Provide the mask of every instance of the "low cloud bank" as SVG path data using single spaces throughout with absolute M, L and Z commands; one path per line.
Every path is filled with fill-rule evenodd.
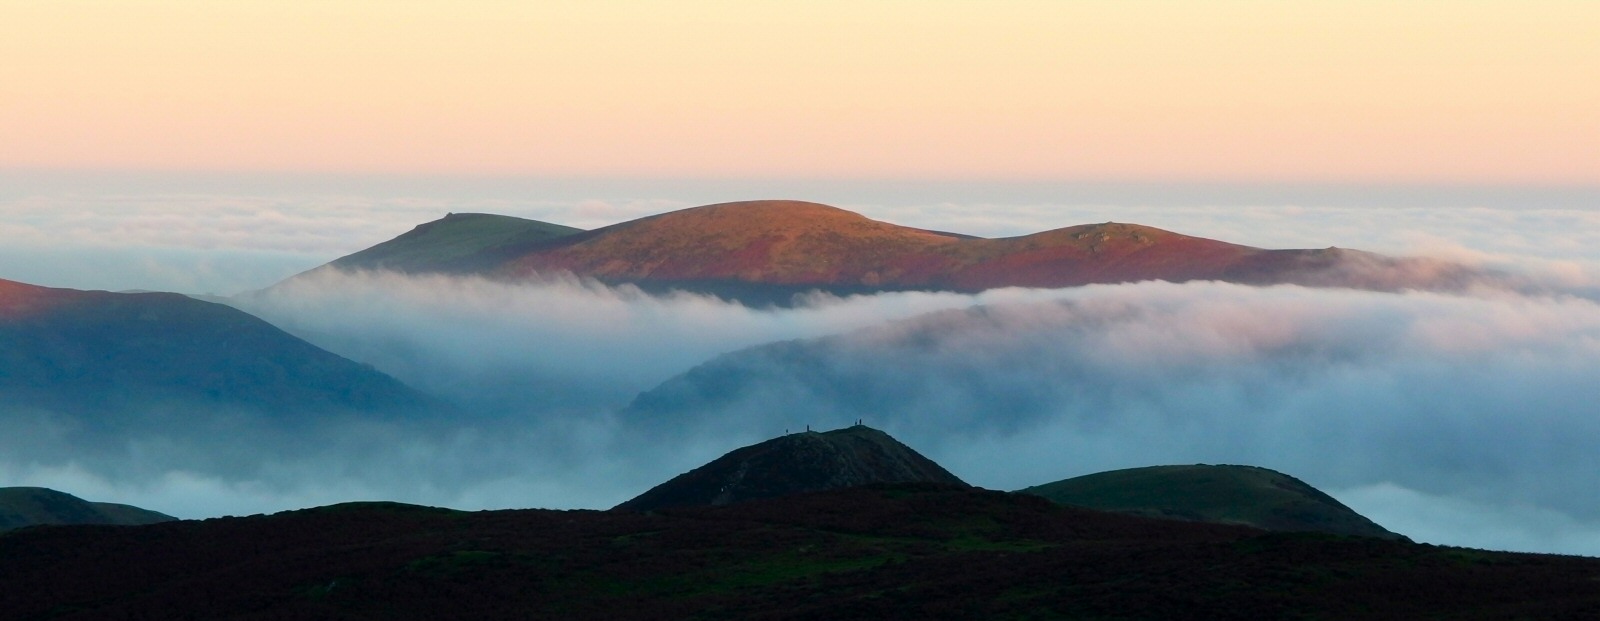
M 166 429 L 139 428 L 110 437 L 85 435 L 80 426 L 50 413 L 31 412 L 31 420 L 18 424 L 18 413 L 1 406 L 0 478 L 4 485 L 46 486 L 93 500 L 131 504 L 185 518 L 262 513 L 361 500 L 384 500 L 467 509 L 536 507 L 549 508 L 607 507 L 654 484 L 654 474 L 642 468 L 621 472 L 602 456 L 617 448 L 603 423 L 575 422 L 556 425 L 489 425 L 479 421 L 451 421 L 447 424 L 343 420 L 305 426 L 289 434 L 263 421 L 238 421 L 197 431 L 176 426 Z M 201 420 L 215 412 L 196 407 L 189 414 Z
M 1592 292 L 1600 278 L 1600 214 L 1575 208 L 1182 207 L 835 205 L 910 226 L 1001 236 L 1093 221 L 1121 220 L 1266 247 L 1350 247 L 1401 254 L 1419 253 L 1515 273 L 1538 287 L 1481 287 L 1450 294 L 1145 283 L 1052 291 L 1002 290 L 975 295 L 903 293 L 843 299 L 820 296 L 792 309 L 756 310 L 702 296 L 654 297 L 574 279 L 516 285 L 479 279 L 325 272 L 239 301 L 241 306 L 304 338 L 463 406 L 464 419 L 431 425 L 337 420 L 292 437 L 246 422 L 203 430 L 145 430 L 85 447 L 82 422 L 47 411 L 0 411 L 0 485 L 48 485 L 96 500 L 127 502 L 186 517 L 263 512 L 359 499 L 384 499 L 459 507 L 607 507 L 733 448 L 809 424 L 821 428 L 864 417 L 976 484 L 1009 490 L 1100 470 L 1163 463 L 1247 463 L 1278 469 L 1325 489 L 1387 527 L 1427 542 L 1600 555 L 1600 502 L 1587 493 L 1600 483 L 1600 397 L 1593 380 L 1600 363 L 1600 309 Z M 25 196 L 0 205 L 0 260 L 12 268 L 79 257 L 58 270 L 89 272 L 93 256 L 148 256 L 151 247 L 171 254 L 99 271 L 117 276 L 107 287 L 228 291 L 249 265 L 253 287 L 392 236 L 449 211 L 491 211 L 588 227 L 688 205 L 661 200 L 572 201 L 297 199 L 267 205 L 202 197 L 112 205 L 88 198 L 77 212 Z M 172 219 L 216 209 L 202 227 Z M 82 285 L 24 276 L 48 286 Z
M 1456 497 L 1427 494 L 1391 483 L 1380 483 L 1366 486 L 1329 491 L 1356 511 L 1420 542 L 1439 544 L 1467 545 L 1485 549 L 1554 552 L 1600 557 L 1600 520 L 1577 518 L 1569 514 L 1536 505 L 1483 503 Z
M 291 189 L 279 188 L 248 194 L 140 190 L 126 193 L 95 192 L 87 185 L 66 190 L 57 187 L 25 188 L 12 192 L 0 191 L 0 238 L 7 242 L 0 250 L 0 277 L 48 286 L 85 289 L 170 291 L 227 295 L 265 287 L 293 275 L 392 238 L 451 212 L 485 212 L 533 218 L 587 229 L 693 205 L 654 199 L 548 201 L 486 197 L 397 196 L 366 193 L 329 192 L 327 188 Z
M 650 296 L 631 286 L 612 287 L 567 276 L 542 282 L 510 283 L 471 277 L 410 276 L 386 272 L 344 272 L 327 269 L 239 299 L 240 307 L 331 351 L 370 364 L 415 386 L 491 416 L 558 410 L 608 411 L 627 404 L 635 395 L 714 356 L 742 348 L 780 340 L 825 336 L 933 311 L 987 303 L 1050 298 L 1061 294 L 1049 291 L 1004 290 L 975 295 L 931 293 L 890 294 L 842 299 L 820 294 L 791 309 L 760 310 L 702 295 Z
M 998 290 L 979 295 L 903 293 L 841 299 L 819 296 L 791 309 L 755 310 L 702 296 L 655 297 L 578 280 L 515 284 L 479 279 L 329 272 L 245 299 L 240 304 L 298 335 L 464 406 L 463 419 L 426 423 L 341 420 L 287 434 L 249 421 L 202 430 L 145 430 L 84 450 L 76 422 L 45 412 L 0 415 L 0 481 L 57 487 L 93 499 L 126 502 L 187 517 L 258 512 L 372 498 L 469 508 L 523 507 L 604 508 L 740 445 L 789 431 L 845 425 L 858 418 L 890 432 L 974 484 L 1006 490 L 1114 468 L 1173 463 L 1243 463 L 1278 469 L 1326 489 L 1389 528 L 1431 543 L 1600 555 L 1600 502 L 1586 492 L 1600 485 L 1600 419 L 1592 372 L 1600 366 L 1600 304 L 1583 297 L 1478 289 L 1468 294 L 1385 293 L 1286 286 L 1261 288 L 1215 283 L 1143 283 L 1058 290 Z
M 712 361 L 644 395 L 624 414 L 623 421 L 666 434 L 834 427 L 861 418 L 900 437 L 975 484 L 1006 490 L 1113 468 L 1170 463 L 1243 463 L 1275 468 L 1329 489 L 1355 489 L 1389 483 L 1415 492 L 1412 505 L 1519 507 L 1565 518 L 1543 522 L 1600 531 L 1600 501 L 1581 491 L 1600 486 L 1600 415 L 1592 374 L 1600 365 L 1600 304 L 1572 296 L 1533 297 L 1490 291 L 1471 296 L 1418 293 L 1393 294 L 1283 287 L 1261 289 L 1214 283 L 1146 283 L 1062 291 L 1061 299 L 952 310 L 830 338 L 751 349 Z M 1482 539 L 1482 530 L 1434 528 L 1433 540 L 1464 545 L 1536 545 L 1536 539 Z M 1585 541 L 1584 533 L 1553 533 L 1543 541 Z

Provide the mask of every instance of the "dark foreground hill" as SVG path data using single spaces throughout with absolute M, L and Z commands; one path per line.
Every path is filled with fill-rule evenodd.
M 1240 524 L 1275 531 L 1306 531 L 1396 539 L 1403 539 L 1301 480 L 1266 468 L 1232 465 L 1174 465 L 1125 469 L 1093 474 L 1022 489 L 1019 493 L 1038 495 L 1061 504 L 1153 517 L 1205 522 Z
M 646 511 L 679 506 L 722 505 L 749 500 L 879 483 L 923 482 L 962 486 L 966 484 L 937 464 L 881 431 L 860 424 L 846 428 L 825 432 L 806 432 L 790 434 L 738 449 L 689 472 L 678 476 L 616 507 L 620 510 Z
M 1189 236 L 1137 224 L 1111 223 L 1080 225 L 1011 238 L 992 239 L 899 226 L 826 205 L 790 200 L 761 200 L 708 205 L 642 218 L 590 231 L 501 216 L 463 214 L 428 223 L 400 237 L 333 262 L 333 267 L 483 275 L 524 280 L 564 272 L 615 284 L 633 284 L 650 291 L 682 290 L 714 294 L 751 303 L 787 303 L 794 294 L 814 290 L 843 294 L 914 290 L 973 292 L 1002 287 L 1062 287 L 1147 280 L 1217 280 L 1253 284 L 1285 283 L 1382 289 L 1459 286 L 1477 275 L 1464 268 L 1427 260 L 1394 258 L 1337 248 L 1270 250 Z
M 0 617 L 8 619 L 729 619 L 1354 619 L 1583 619 L 1600 617 L 1600 559 L 1475 551 L 1372 538 L 1267 532 L 1243 527 L 1151 519 L 1058 506 L 1033 496 L 924 484 L 855 487 L 716 507 L 670 509 L 652 513 L 536 510 L 469 513 L 382 503 L 338 506 L 273 515 L 126 527 L 48 527 L 0 534 Z
M 124 525 L 144 525 L 176 520 L 171 516 L 129 505 L 86 501 L 75 496 L 47 488 L 31 487 L 2 487 L 0 491 L 0 531 L 37 525 L 88 524 Z
M 0 406 L 37 408 L 103 423 L 124 423 L 132 411 L 150 408 L 189 411 L 208 408 L 257 413 L 285 420 L 329 412 L 390 413 L 418 410 L 435 406 L 429 398 L 381 372 L 318 348 L 236 308 L 169 293 L 118 293 L 51 288 L 0 280 Z

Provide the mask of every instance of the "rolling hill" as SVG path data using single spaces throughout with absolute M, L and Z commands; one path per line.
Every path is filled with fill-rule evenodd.
M 0 536 L 0 609 L 8 619 L 202 618 L 207 619 L 738 619 L 1353 619 L 1579 619 L 1600 616 L 1600 559 L 1478 551 L 1364 537 L 1268 532 L 1245 527 L 1154 519 L 1061 506 L 1037 497 L 923 483 L 864 486 L 717 506 L 668 509 L 655 512 L 516 510 L 471 513 L 387 503 L 359 503 L 261 516 L 176 522 L 137 527 L 69 526 L 22 530 Z
M 432 399 L 375 370 L 313 346 L 253 316 L 231 307 L 170 293 L 118 293 L 49 288 L 0 279 L 0 406 L 34 406 L 115 425 L 119 416 L 146 405 L 204 406 L 254 412 L 284 421 L 336 411 L 388 415 L 424 410 L 438 405 Z
M 386 270 L 402 272 L 435 272 L 466 273 L 493 269 L 502 261 L 529 251 L 550 240 L 578 233 L 581 229 L 502 215 L 471 213 L 452 213 L 439 220 L 422 224 L 396 238 L 331 262 L 331 266 L 348 270 Z
M 723 505 L 750 500 L 878 483 L 924 482 L 960 486 L 967 485 L 940 466 L 881 431 L 861 425 L 824 432 L 807 431 L 789 434 L 735 450 L 702 466 L 659 485 L 635 498 L 618 505 L 615 510 L 647 511 L 684 506 Z
M 1321 491 L 1293 477 L 1272 470 L 1251 466 L 1223 465 L 1178 465 L 1145 467 L 1097 473 L 1018 490 L 1018 493 L 1038 495 L 1061 504 L 1159 518 L 1246 525 L 1273 531 L 1302 531 L 1396 539 L 1404 538 L 1376 524 Z
M 0 487 L 0 532 L 28 526 L 77 524 L 140 525 L 174 521 L 174 517 L 129 505 L 85 501 L 75 496 L 47 488 L 31 487 Z
M 826 205 L 791 200 L 761 200 L 716 204 L 674 211 L 588 231 L 499 216 L 457 214 L 424 225 L 396 239 L 333 262 L 334 267 L 422 272 L 467 273 L 511 279 L 533 279 L 566 272 L 614 284 L 629 283 L 650 291 L 681 290 L 713 294 L 750 303 L 788 303 L 794 294 L 814 290 L 843 294 L 912 290 L 973 292 L 1002 287 L 1062 287 L 1147 280 L 1219 280 L 1251 284 L 1287 283 L 1384 289 L 1459 286 L 1476 276 L 1470 269 L 1427 260 L 1395 258 L 1345 249 L 1269 250 L 1179 234 L 1137 224 L 1111 223 L 1080 225 L 1012 238 L 992 239 L 899 226 Z

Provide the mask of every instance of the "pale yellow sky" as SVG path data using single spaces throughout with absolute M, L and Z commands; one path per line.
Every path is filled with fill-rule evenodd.
M 1568 184 L 1600 184 L 1600 1 L 964 1 L 792 2 L 680 0 L 657 2 L 122 0 L 0 0 L 0 168 L 116 169 L 723 177 L 794 177 Z

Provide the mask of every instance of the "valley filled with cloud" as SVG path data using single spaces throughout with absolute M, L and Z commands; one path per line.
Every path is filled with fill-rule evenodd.
M 290 431 L 208 412 L 188 412 L 81 451 L 82 434 L 49 411 L 8 412 L 0 438 L 0 475 L 13 484 L 47 486 L 191 517 L 264 512 L 358 499 L 383 499 L 466 508 L 605 508 L 737 446 L 805 427 L 830 428 L 862 419 L 895 435 L 975 485 L 1009 490 L 1106 469 L 1165 463 L 1242 463 L 1282 470 L 1324 489 L 1375 521 L 1423 542 L 1600 555 L 1600 503 L 1583 492 L 1600 483 L 1600 421 L 1593 370 L 1600 367 L 1600 213 L 1569 205 L 1114 205 L 1029 202 L 1004 205 L 835 203 L 874 218 L 930 229 L 999 237 L 1110 219 L 1265 247 L 1342 247 L 1459 261 L 1538 285 L 1392 293 L 1281 286 L 1151 282 L 1054 290 L 1002 289 L 975 295 L 905 292 L 846 298 L 817 295 L 785 308 L 754 309 L 699 295 L 657 296 L 560 275 L 520 284 L 465 277 L 323 272 L 265 289 L 279 280 L 453 211 L 492 211 L 588 228 L 693 204 L 680 199 L 612 199 L 524 202 L 354 197 L 89 196 L 6 199 L 4 277 L 45 285 L 93 288 L 92 277 L 126 283 L 118 287 L 235 295 L 228 302 L 339 355 L 372 366 L 457 407 L 451 420 L 328 420 Z

